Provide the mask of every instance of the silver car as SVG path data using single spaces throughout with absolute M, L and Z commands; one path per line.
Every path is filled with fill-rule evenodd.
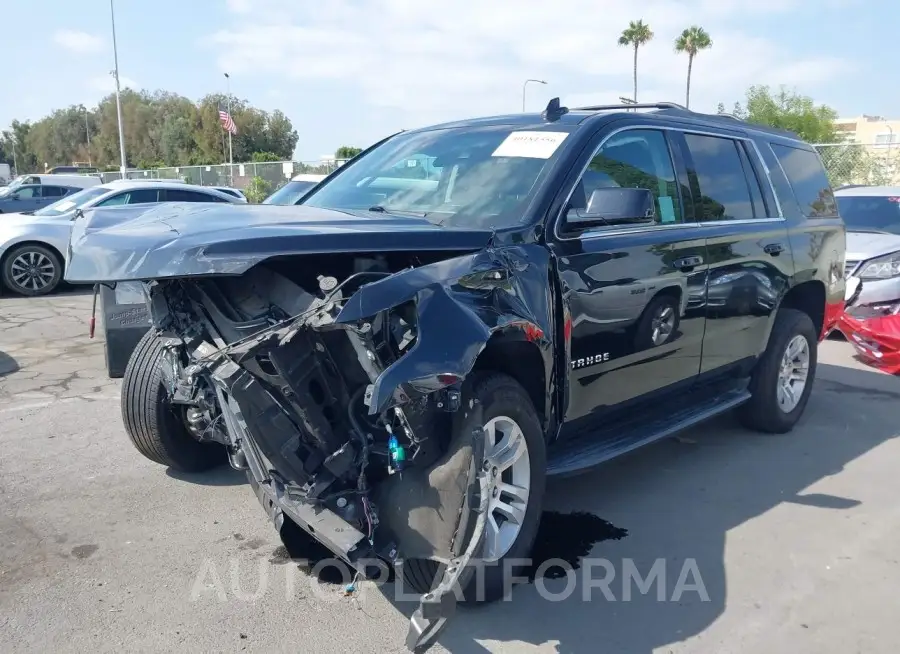
M 853 306 L 872 312 L 895 313 L 900 309 L 900 186 L 855 186 L 840 189 L 835 192 L 840 214 L 846 224 L 847 238 L 845 273 L 848 278 L 852 276 L 862 281 L 861 290 Z
M 0 284 L 18 295 L 33 296 L 48 294 L 55 289 L 63 277 L 64 254 L 68 245 L 74 215 L 79 209 L 165 202 L 213 202 L 240 203 L 245 201 L 212 188 L 162 181 L 126 181 L 110 182 L 82 190 L 31 214 L 3 214 L 0 218 Z

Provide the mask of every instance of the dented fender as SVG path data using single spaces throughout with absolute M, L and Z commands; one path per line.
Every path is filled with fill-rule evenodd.
M 381 372 L 373 385 L 370 413 L 376 414 L 384 410 L 402 387 L 423 395 L 460 381 L 470 374 L 481 354 L 492 339 L 533 342 L 541 354 L 548 406 L 537 408 L 549 415 L 554 394 L 553 351 L 557 344 L 552 286 L 550 282 L 550 260 L 548 251 L 537 244 L 485 249 L 478 252 L 403 271 L 364 286 L 347 300 L 336 319 L 337 323 L 348 325 L 366 321 L 381 312 L 390 310 L 412 300 L 416 305 L 417 341 L 409 352 Z

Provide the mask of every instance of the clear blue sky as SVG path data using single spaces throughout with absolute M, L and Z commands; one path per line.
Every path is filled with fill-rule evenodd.
M 521 110 L 523 81 L 528 78 L 546 79 L 549 85 L 528 85 L 528 108 L 537 109 L 555 94 L 568 103 L 616 100 L 621 95 L 631 95 L 631 52 L 616 45 L 616 37 L 631 19 L 649 22 L 657 37 L 641 52 L 639 62 L 639 99 L 684 101 L 685 57 L 674 54 L 671 41 L 682 28 L 699 23 L 712 34 L 714 48 L 701 54 L 693 67 L 692 108 L 712 111 L 720 100 L 730 108 L 750 84 L 785 84 L 836 108 L 842 115 L 879 114 L 900 119 L 900 89 L 886 74 L 900 57 L 900 41 L 893 33 L 896 5 L 885 0 L 517 0 L 437 0 L 115 0 L 120 73 L 123 81 L 137 88 L 169 90 L 196 99 L 225 87 L 224 71 L 231 72 L 233 93 L 266 110 L 282 109 L 300 133 L 296 156 L 313 160 L 343 144 L 364 146 L 391 132 L 453 118 Z M 37 3 L 0 0 L 5 65 L 0 93 L 0 129 L 15 118 L 36 120 L 56 108 L 79 102 L 92 107 L 112 86 L 113 57 L 108 0 L 41 0 Z

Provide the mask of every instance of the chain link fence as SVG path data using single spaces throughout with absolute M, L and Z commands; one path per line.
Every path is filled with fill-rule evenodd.
M 142 170 L 128 170 L 125 175 L 126 179 L 159 179 L 182 180 L 187 183 L 205 186 L 225 186 L 246 190 L 252 179 L 258 177 L 265 181 L 271 192 L 279 188 L 297 174 L 328 174 L 344 163 L 344 160 L 321 162 L 302 162 L 292 161 L 274 162 L 171 167 Z M 104 182 L 121 179 L 123 175 L 119 171 L 100 173 Z
M 814 145 L 822 159 L 831 183 L 834 188 L 849 184 L 872 185 L 900 185 L 900 145 L 883 144 L 832 143 Z

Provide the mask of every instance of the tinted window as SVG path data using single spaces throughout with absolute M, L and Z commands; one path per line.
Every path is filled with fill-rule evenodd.
M 232 189 L 220 188 L 216 190 L 229 195 L 233 197 L 240 198 L 241 196 L 238 192 Z
M 811 217 L 837 217 L 837 209 L 832 190 L 828 181 L 824 168 L 818 155 L 812 151 L 775 144 L 770 145 L 785 173 L 804 214 Z
M 43 185 L 43 190 L 42 197 L 61 197 L 67 193 L 68 189 L 64 187 Z
M 900 197 L 852 196 L 838 196 L 837 203 L 841 217 L 850 231 L 866 231 L 887 232 L 900 235 Z
M 223 202 L 224 200 L 212 195 L 189 190 L 175 189 L 168 189 L 166 192 L 166 200 L 172 202 Z
M 640 129 L 622 132 L 613 136 L 602 145 L 590 162 L 586 171 L 576 186 L 569 204 L 569 212 L 586 208 L 588 200 L 595 189 L 605 187 L 638 188 L 650 190 L 655 198 L 657 221 L 664 224 L 683 222 L 683 216 L 671 156 L 665 136 L 661 131 Z
M 698 221 L 732 220 L 751 219 L 755 217 L 748 180 L 745 174 L 738 148 L 739 144 L 732 139 L 686 133 L 684 136 L 689 155 L 688 160 L 689 176 L 692 189 L 700 198 L 696 211 Z
M 155 203 L 159 201 L 159 191 L 156 189 L 137 189 L 129 192 L 128 204 Z

